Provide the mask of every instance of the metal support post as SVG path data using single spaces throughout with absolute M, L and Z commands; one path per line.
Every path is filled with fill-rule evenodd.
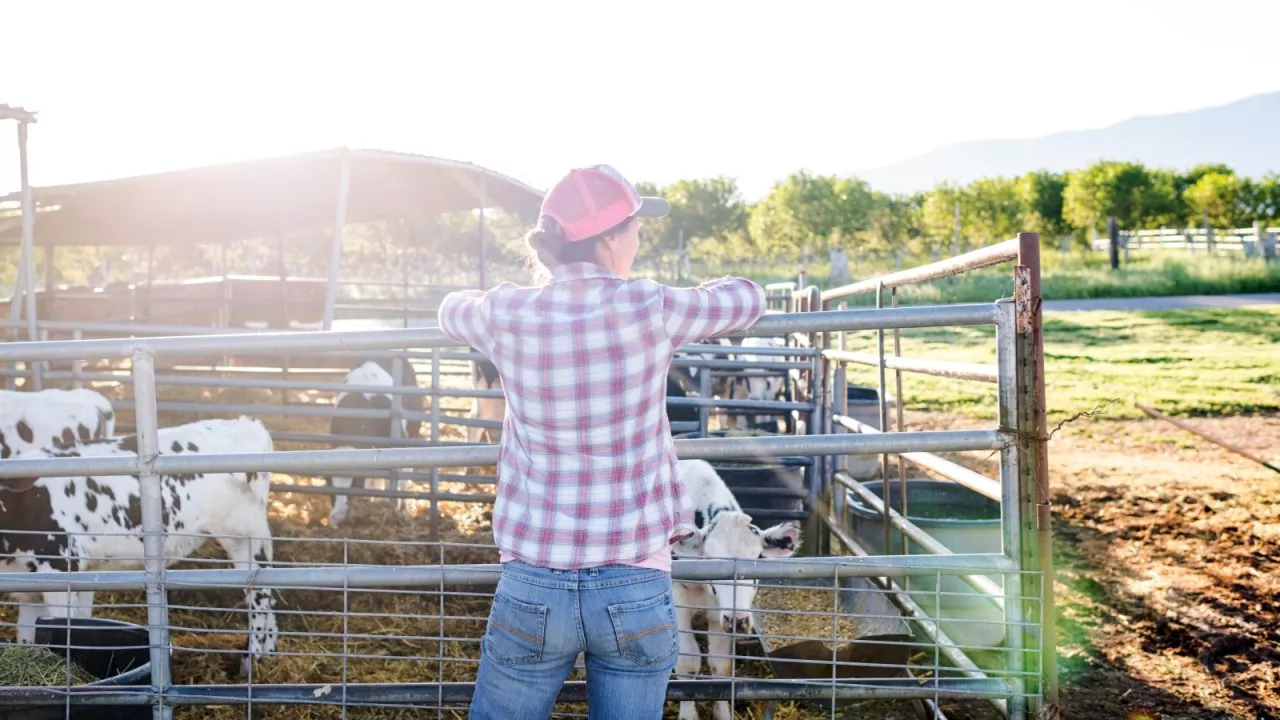
M 160 477 L 153 466 L 158 453 L 158 425 L 155 384 L 155 364 L 153 355 L 143 348 L 132 353 L 132 373 L 134 381 L 135 411 L 137 430 L 137 468 L 140 486 L 141 512 L 145 562 L 147 613 L 150 648 L 153 720 L 169 720 L 172 716 L 172 707 L 165 696 L 170 686 L 170 647 L 167 597 L 165 585 L 165 534 Z
M 342 156 L 334 223 L 330 249 L 329 270 L 322 326 L 324 330 L 332 329 L 336 299 L 344 230 L 349 193 L 351 166 L 349 153 Z

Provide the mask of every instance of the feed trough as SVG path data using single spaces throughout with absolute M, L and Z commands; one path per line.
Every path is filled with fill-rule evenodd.
M 131 623 L 99 618 L 51 618 L 40 618 L 37 622 L 35 645 L 45 647 L 66 659 L 69 654 L 71 662 L 96 679 L 81 686 L 108 690 L 130 686 L 149 686 L 151 673 L 148 630 L 144 627 Z M 145 720 L 153 715 L 149 705 L 116 705 L 72 706 L 70 713 L 64 703 L 53 706 L 23 706 L 12 701 L 27 699 L 46 690 L 40 687 L 0 687 L 0 720 Z M 55 689 L 65 686 L 65 680 L 58 685 L 48 686 Z
M 907 665 L 913 650 L 913 637 L 910 627 L 881 591 L 864 578 L 761 581 L 755 604 L 754 621 L 759 645 L 773 673 L 778 679 L 802 682 L 808 680 L 829 688 L 833 677 L 855 683 L 859 680 L 907 677 Z M 830 700 L 815 699 L 811 701 L 814 706 L 830 707 Z
M 1002 545 L 999 504 L 955 483 L 910 477 L 907 482 L 907 519 L 955 553 L 1001 553 Z M 940 592 L 937 576 L 918 576 L 910 578 L 907 589 L 912 598 L 927 612 L 940 619 L 940 628 L 957 644 L 971 648 L 994 648 L 1004 643 L 1005 629 L 1003 611 L 958 576 L 942 576 Z M 846 495 L 847 523 L 873 553 L 884 554 L 883 520 L 880 513 L 874 511 L 849 491 Z M 899 480 L 889 482 L 890 508 L 902 512 Z M 902 534 L 894 527 L 891 536 L 891 554 L 902 553 Z M 865 482 L 861 485 L 877 497 L 882 497 L 883 485 L 879 480 Z M 909 546 L 911 554 L 926 554 L 925 550 L 913 542 Z M 986 576 L 998 586 L 1002 586 L 1003 579 L 998 574 Z

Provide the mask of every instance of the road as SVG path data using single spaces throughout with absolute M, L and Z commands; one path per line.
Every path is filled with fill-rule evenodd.
M 1280 293 L 1263 293 L 1259 294 L 1174 296 L 1170 297 L 1143 297 L 1073 300 L 1046 300 L 1043 304 L 1044 312 L 1109 311 L 1141 311 L 1198 308 L 1238 308 L 1254 306 L 1280 305 Z

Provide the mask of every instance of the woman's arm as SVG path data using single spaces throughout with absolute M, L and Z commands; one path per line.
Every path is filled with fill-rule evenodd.
M 487 355 L 491 352 L 489 339 L 490 335 L 484 304 L 486 293 L 480 290 L 461 290 L 446 295 L 438 311 L 438 323 L 440 328 L 447 336 L 464 343 Z
M 664 310 L 668 335 L 675 347 L 750 328 L 764 313 L 767 304 L 764 290 L 760 285 L 743 278 L 725 277 L 691 288 L 664 287 Z

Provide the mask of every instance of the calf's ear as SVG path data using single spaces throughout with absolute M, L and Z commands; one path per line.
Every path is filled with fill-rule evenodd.
M 767 558 L 783 558 L 792 556 L 799 550 L 801 533 L 799 527 L 793 523 L 783 523 L 765 530 L 761 534 L 763 545 L 761 556 Z
M 40 479 L 39 477 L 25 477 L 21 478 L 7 478 L 0 481 L 0 490 L 15 492 L 24 492 L 32 488 L 34 483 Z
M 672 554 L 677 557 L 697 557 L 701 556 L 704 536 L 702 531 L 690 528 L 682 528 L 684 536 L 671 544 Z

